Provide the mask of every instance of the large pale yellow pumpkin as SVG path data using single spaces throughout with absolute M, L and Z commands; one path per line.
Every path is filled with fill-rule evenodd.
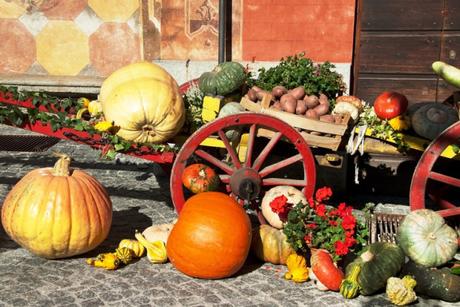
M 18 244 L 35 254 L 39 256 L 51 259 L 63 258 L 85 253 L 93 249 L 105 240 L 110 230 L 112 219 L 112 206 L 111 201 L 104 187 L 94 178 L 82 170 L 76 169 L 69 169 L 70 158 L 63 154 L 53 168 L 42 168 L 31 171 L 20 180 L 7 195 L 2 207 L 1 218 L 3 227 L 8 235 Z
M 99 97 L 106 121 L 114 122 L 120 129 L 117 134 L 127 140 L 142 143 L 163 143 L 178 133 L 182 127 L 185 119 L 185 113 L 184 104 L 176 81 L 168 72 L 158 65 L 147 62 L 138 62 L 121 68 L 110 75 L 102 84 Z

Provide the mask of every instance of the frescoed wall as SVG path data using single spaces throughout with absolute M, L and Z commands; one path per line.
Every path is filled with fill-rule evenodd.
M 116 69 L 129 63 L 141 60 L 154 61 L 168 69 L 180 83 L 197 76 L 216 65 L 218 56 L 218 34 L 219 0 L 0 0 L 0 84 L 9 83 L 50 84 L 93 87 L 97 88 L 103 79 Z M 348 78 L 352 59 L 355 0 L 233 0 L 232 5 L 232 59 L 243 63 L 252 69 L 274 65 L 283 57 L 305 51 L 307 56 L 317 62 L 329 61 L 337 64 L 338 68 Z

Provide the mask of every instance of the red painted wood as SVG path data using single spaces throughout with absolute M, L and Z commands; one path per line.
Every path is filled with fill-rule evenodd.
M 439 135 L 427 148 L 422 155 L 416 167 L 412 178 L 409 199 L 411 211 L 425 208 L 425 200 L 427 193 L 427 187 L 428 179 L 434 179 L 449 186 L 459 187 L 460 183 L 459 179 L 444 175 L 431 171 L 437 160 L 448 146 L 459 140 L 460 136 L 460 122 L 456 122 Z M 460 215 L 460 208 L 447 203 L 447 201 L 441 199 L 441 195 L 436 195 L 436 198 L 440 200 L 441 206 L 447 209 L 437 211 L 440 215 L 444 217 L 456 215 Z
M 199 145 L 207 138 L 218 134 L 222 135 L 219 131 L 233 126 L 237 126 L 242 129 L 246 129 L 250 131 L 249 150 L 246 152 L 252 155 L 244 159 L 250 163 L 243 164 L 245 168 L 257 172 L 260 178 L 259 169 L 276 144 L 282 137 L 287 140 L 292 144 L 299 154 L 264 168 L 262 175 L 266 176 L 283 167 L 290 165 L 295 161 L 302 161 L 303 171 L 303 179 L 297 180 L 282 178 L 262 178 L 262 196 L 264 191 L 263 187 L 267 188 L 278 183 L 295 186 L 303 189 L 304 194 L 308 197 L 313 196 L 316 180 L 315 160 L 308 145 L 301 135 L 290 125 L 276 118 L 267 115 L 251 113 L 242 113 L 217 119 L 205 125 L 191 135 L 183 145 L 174 162 L 170 182 L 171 196 L 174 206 L 179 214 L 186 200 L 184 188 L 182 184 L 182 175 L 185 168 L 189 163 L 193 163 L 192 156 L 198 156 L 222 170 L 225 174 L 220 175 L 221 180 L 225 183 L 227 191 L 230 195 L 234 195 L 230 185 L 231 179 L 237 168 L 234 164 L 229 165 L 204 150 L 207 149 Z M 253 161 L 253 144 L 256 137 L 256 128 L 260 127 L 269 128 L 277 132 L 273 138 L 268 142 L 255 162 L 251 167 L 250 161 Z
M 54 132 L 50 124 L 38 120 L 33 123 L 27 122 L 17 128 L 19 128 L 66 140 L 71 140 L 81 144 L 84 144 L 98 150 L 106 150 L 106 146 L 97 142 L 101 140 L 101 136 L 97 134 L 91 135 L 84 131 L 80 131 L 70 128 L 61 128 Z M 141 158 L 150 161 L 158 163 L 173 163 L 176 154 L 171 152 L 157 153 L 153 152 L 145 146 L 138 148 L 133 144 L 132 150 L 123 154 L 125 154 Z M 14 99 L 11 93 L 4 93 L 0 91 L 0 104 L 2 103 L 30 109 L 36 109 L 37 107 L 32 104 L 32 98 L 22 101 Z M 44 112 L 51 112 L 45 106 L 39 106 L 37 110 Z M 53 107 L 49 108 L 54 112 L 64 111 L 62 110 L 58 110 Z

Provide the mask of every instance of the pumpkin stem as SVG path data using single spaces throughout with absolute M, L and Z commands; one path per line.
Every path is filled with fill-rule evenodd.
M 370 251 L 369 250 L 365 252 L 360 256 L 362 258 L 363 262 L 367 262 L 371 261 L 374 257 L 374 254 Z
M 53 175 L 56 176 L 69 176 L 70 172 L 69 168 L 70 168 L 71 157 L 66 154 L 61 153 L 57 152 L 54 152 L 54 156 L 59 157 L 58 161 L 55 164 L 53 168 Z

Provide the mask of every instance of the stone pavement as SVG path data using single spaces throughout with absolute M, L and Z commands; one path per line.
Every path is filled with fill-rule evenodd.
M 9 239 L 0 226 L 0 306 L 206 306 L 392 306 L 382 294 L 345 301 L 339 293 L 318 291 L 311 282 L 298 284 L 282 279 L 286 267 L 260 263 L 251 258 L 237 276 L 222 280 L 201 280 L 188 277 L 175 270 L 170 264 L 151 265 L 145 257 L 134 263 L 115 271 L 108 271 L 91 267 L 85 263 L 85 258 L 113 250 L 122 238 L 133 238 L 135 229 L 143 229 L 153 224 L 171 222 L 176 216 L 169 197 L 169 177 L 163 174 L 159 166 L 143 160 L 121 158 L 118 162 L 101 160 L 98 152 L 86 146 L 62 140 L 48 151 L 38 153 L 0 152 L 0 205 L 13 185 L 25 174 L 35 168 L 54 165 L 54 158 L 49 154 L 54 150 L 70 154 L 74 159 L 73 166 L 84 169 L 95 177 L 107 188 L 113 203 L 113 221 L 110 235 L 97 249 L 85 255 L 59 260 L 47 260 L 34 256 Z M 454 306 L 456 305 L 433 300 L 420 299 L 416 306 Z M 0 134 L 17 134 L 26 132 L 0 125 Z

